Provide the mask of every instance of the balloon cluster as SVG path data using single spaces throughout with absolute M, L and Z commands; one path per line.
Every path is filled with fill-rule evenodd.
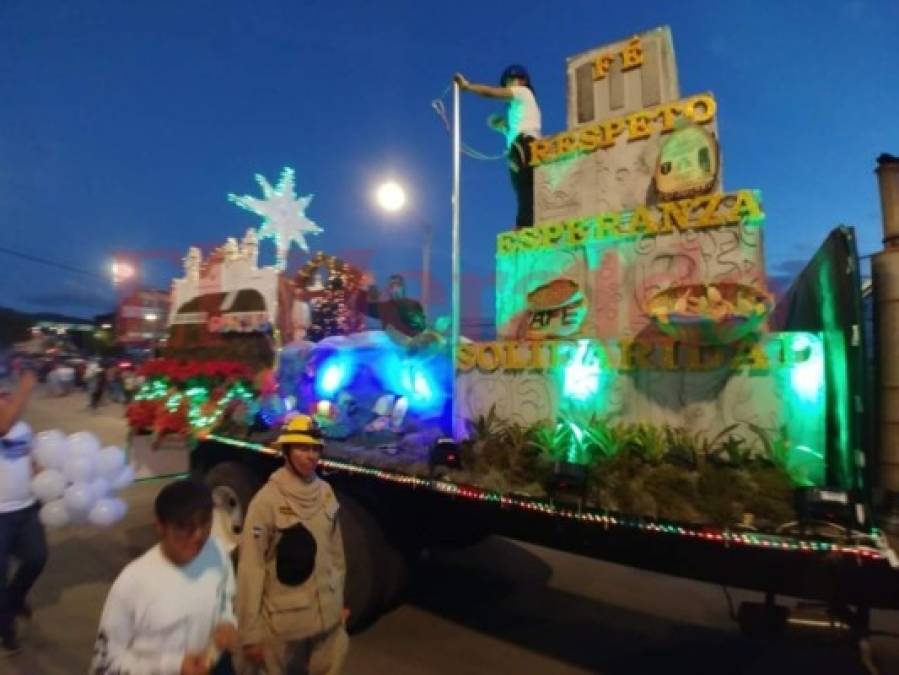
M 298 297 L 309 302 L 313 322 L 308 331 L 309 340 L 315 341 L 334 335 L 345 335 L 364 329 L 364 317 L 356 308 L 356 299 L 362 288 L 363 278 L 362 272 L 353 266 L 333 256 L 328 256 L 318 251 L 297 273 L 294 282 L 298 290 Z
M 126 502 L 112 495 L 134 482 L 134 469 L 126 461 L 125 453 L 119 448 L 111 446 L 102 448 L 98 439 L 91 432 L 81 431 L 68 436 L 57 430 L 39 432 L 34 438 L 33 455 L 42 470 L 33 479 L 31 485 L 32 493 L 43 505 L 38 516 L 47 527 L 58 528 L 70 524 L 89 523 L 99 526 L 108 526 L 123 518 L 127 510 Z

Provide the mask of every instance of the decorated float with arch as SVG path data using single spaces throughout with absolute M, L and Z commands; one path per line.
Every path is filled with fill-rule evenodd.
M 662 27 L 571 57 L 567 63 L 568 129 L 533 142 L 535 227 L 498 234 L 496 250 L 496 340 L 452 342 L 444 322 L 425 316 L 419 304 L 398 292 L 379 294 L 352 263 L 318 252 L 293 276 L 284 272 L 291 241 L 308 252 L 305 236 L 322 230 L 304 215 L 312 196 L 298 197 L 288 168 L 275 188 L 258 176 L 263 198 L 230 196 L 233 202 L 265 218 L 263 225 L 206 256 L 191 248 L 172 291 L 171 335 L 165 360 L 146 365 L 147 382 L 127 412 L 136 438 L 152 439 L 152 449 L 137 450 L 139 475 L 187 468 L 187 454 L 170 439 L 190 440 L 190 469 L 205 475 L 216 492 L 223 537 L 239 532 L 248 499 L 279 460 L 272 443 L 282 422 L 297 412 L 315 415 L 328 442 L 321 466 L 341 492 L 357 585 L 349 589 L 355 620 L 363 622 L 391 600 L 405 569 L 404 555 L 436 542 L 463 542 L 494 532 L 657 570 L 765 591 L 817 597 L 862 607 L 899 604 L 892 551 L 872 519 L 871 399 L 865 372 L 865 343 L 854 236 L 847 227 L 835 230 L 778 303 L 767 285 L 763 244 L 767 218 L 762 191 L 752 187 L 724 188 L 716 99 L 710 92 L 681 96 L 670 31 Z M 275 239 L 276 264 L 259 266 L 259 240 Z M 376 571 L 389 581 L 383 594 L 369 587 Z

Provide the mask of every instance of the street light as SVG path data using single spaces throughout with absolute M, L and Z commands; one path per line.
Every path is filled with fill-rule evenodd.
M 405 189 L 401 184 L 393 180 L 389 180 L 379 185 L 375 192 L 376 201 L 380 208 L 388 212 L 395 213 L 403 209 L 407 202 Z M 429 307 L 430 285 L 430 266 L 431 258 L 432 228 L 430 223 L 413 211 L 413 215 L 421 224 L 425 231 L 425 240 L 422 252 L 421 303 L 426 315 Z
M 116 285 L 123 283 L 131 279 L 135 276 L 136 271 L 133 265 L 125 261 L 114 260 L 111 264 L 110 268 L 113 282 Z
M 376 198 L 380 207 L 389 212 L 396 212 L 400 210 L 405 206 L 406 200 L 406 196 L 404 188 L 398 183 L 394 181 L 388 181 L 381 184 L 376 191 Z

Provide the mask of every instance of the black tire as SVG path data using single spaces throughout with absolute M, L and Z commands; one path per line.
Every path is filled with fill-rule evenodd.
M 218 499 L 222 488 L 226 489 L 237 502 L 235 506 L 239 507 L 241 516 L 241 527 L 236 526 L 232 528 L 235 537 L 239 536 L 242 529 L 242 523 L 245 518 L 252 498 L 262 485 L 263 481 L 249 469 L 236 462 L 225 461 L 213 466 L 205 476 L 204 481 L 213 492 L 214 498 Z
M 381 565 L 383 572 L 383 585 L 381 591 L 381 609 L 386 612 L 393 609 L 400 604 L 408 579 L 408 564 L 406 556 L 396 547 L 386 541 L 381 553 L 382 558 Z
M 384 556 L 385 540 L 380 526 L 368 511 L 354 499 L 344 494 L 338 494 L 340 505 L 340 522 L 346 558 L 345 606 L 351 611 L 346 627 L 350 633 L 358 632 L 371 624 L 377 617 L 383 605 L 383 593 L 381 584 Z

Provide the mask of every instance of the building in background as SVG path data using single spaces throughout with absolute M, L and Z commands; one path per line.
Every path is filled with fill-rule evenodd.
M 168 327 L 168 319 L 170 304 L 170 296 L 168 291 L 149 289 L 139 289 L 121 299 L 115 317 L 114 333 L 116 344 L 128 350 L 136 349 L 153 350 L 166 338 Z

